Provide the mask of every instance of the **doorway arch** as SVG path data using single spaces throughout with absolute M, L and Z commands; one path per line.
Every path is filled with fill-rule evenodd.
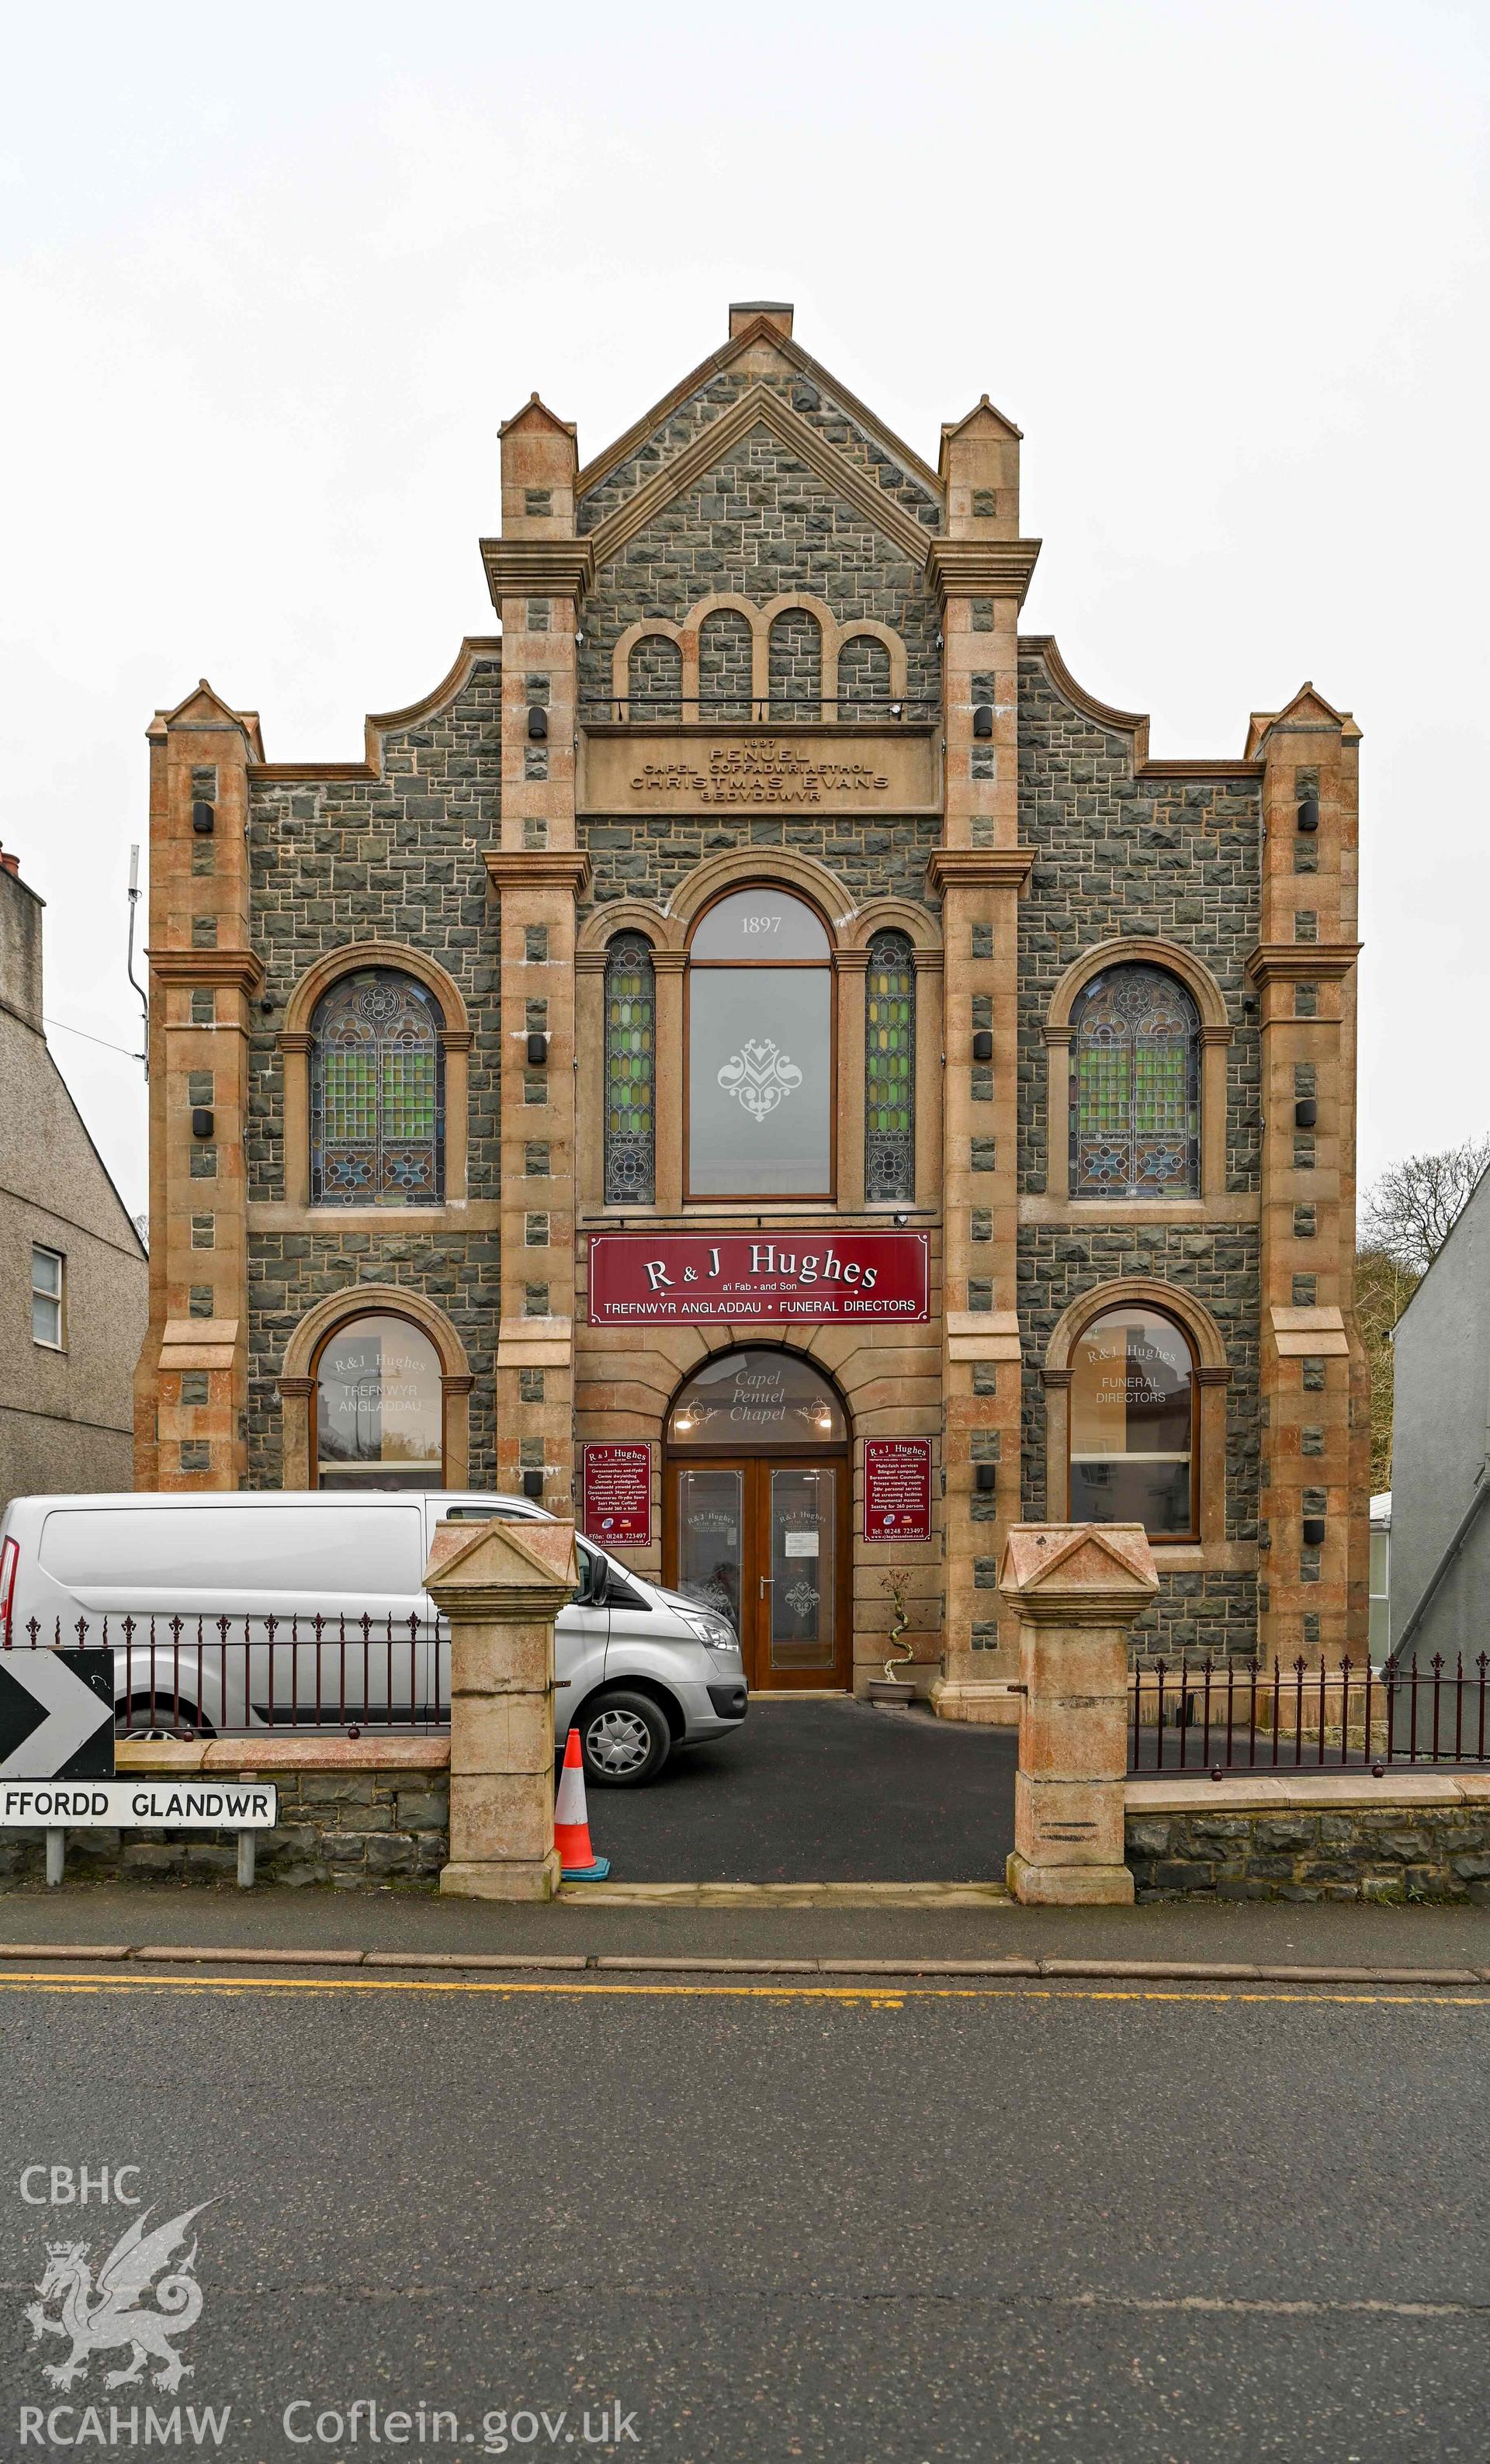
M 668 1583 L 733 1623 L 742 1643 L 748 1683 L 754 1691 L 846 1690 L 851 1664 L 850 1422 L 844 1402 L 829 1377 L 804 1355 L 783 1348 L 741 1345 L 714 1353 L 680 1385 L 666 1418 L 664 1566 Z

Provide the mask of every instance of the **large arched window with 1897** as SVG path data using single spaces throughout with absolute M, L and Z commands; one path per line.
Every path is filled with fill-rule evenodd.
M 729 893 L 707 910 L 692 938 L 688 976 L 688 1187 L 690 1198 L 828 1198 L 833 1192 L 834 1045 L 831 952 L 825 929 L 812 907 L 785 891 L 762 887 Z
M 1197 1535 L 1194 1474 L 1195 1363 L 1190 1341 L 1177 1323 L 1151 1308 L 1136 1304 L 1113 1306 L 1092 1318 L 1071 1353 L 1069 1515 L 1074 1522 L 1140 1523 L 1152 1538 L 1188 1538 Z

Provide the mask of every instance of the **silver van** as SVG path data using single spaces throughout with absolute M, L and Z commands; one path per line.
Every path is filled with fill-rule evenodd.
M 80 1494 L 13 1498 L 0 1518 L 0 1647 L 83 1640 L 111 1648 L 120 1724 L 140 1733 L 237 1733 L 265 1727 L 444 1726 L 449 1699 L 449 1641 L 421 1581 L 435 1526 L 443 1520 L 551 1519 L 532 1502 L 487 1492 L 356 1491 Z M 581 1589 L 556 1623 L 555 1744 L 579 1726 L 588 1778 L 603 1785 L 636 1786 L 657 1778 L 672 1750 L 733 1732 L 747 1714 L 747 1692 L 738 1638 L 725 1617 L 682 1595 L 658 1588 L 580 1537 Z

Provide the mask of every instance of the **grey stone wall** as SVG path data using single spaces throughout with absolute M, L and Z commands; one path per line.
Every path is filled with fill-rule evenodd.
M 1067 1131 L 1047 1121 L 1044 1023 L 1057 981 L 1082 951 L 1111 937 L 1163 935 L 1194 952 L 1213 973 L 1225 998 L 1234 1037 L 1228 1051 L 1227 1189 L 1250 1193 L 1260 1186 L 1260 1063 L 1258 1008 L 1243 964 L 1258 939 L 1260 915 L 1260 799 L 1257 782 L 1134 781 L 1128 737 L 1107 733 L 1055 693 L 1040 653 L 1021 645 L 1019 668 L 1019 816 L 1021 843 L 1037 849 L 1028 897 L 1020 903 L 1019 1169 L 1021 1189 L 1041 1194 L 1047 1186 L 1049 1135 Z
M 665 509 L 601 571 L 585 605 L 580 679 L 581 705 L 591 708 L 610 698 L 613 645 L 633 623 L 659 616 L 677 623 L 705 595 L 734 591 L 761 605 L 784 590 L 804 590 L 823 600 L 841 622 L 858 617 L 883 623 L 905 636 L 908 652 L 908 692 L 913 700 L 939 694 L 938 612 L 920 565 L 760 427 L 734 443 L 714 470 Z
M 784 610 L 772 621 L 768 637 L 769 716 L 775 723 L 797 718 L 819 719 L 822 715 L 822 629 L 817 618 L 807 609 Z
M 756 384 L 764 383 L 814 427 L 846 459 L 855 465 L 933 535 L 940 526 L 940 507 L 934 492 L 806 375 L 756 376 L 730 369 L 712 378 L 679 404 L 636 451 L 581 497 L 577 512 L 577 528 L 587 535 L 651 478 L 665 460 L 672 458 Z
M 594 868 L 592 896 L 580 913 L 623 896 L 667 902 L 680 880 L 707 855 L 739 847 L 758 847 L 768 867 L 771 848 L 789 847 L 817 857 L 838 873 L 856 904 L 890 894 L 932 907 L 924 891 L 927 858 L 940 842 L 941 825 L 936 815 L 887 820 L 878 817 L 757 818 L 723 825 L 713 816 L 668 816 L 613 818 L 580 823 L 581 843 L 590 851 Z
M 1057 694 L 1039 652 L 1022 647 L 1019 671 L 1020 837 L 1038 855 L 1019 920 L 1019 1185 L 1032 1195 L 1047 1190 L 1049 1136 L 1066 1129 L 1047 1122 L 1045 1021 L 1058 979 L 1084 950 L 1112 937 L 1163 935 L 1195 952 L 1218 980 L 1234 1029 L 1228 1055 L 1227 1190 L 1254 1192 L 1260 1182 L 1260 1061 L 1257 1005 L 1243 965 L 1259 935 L 1261 811 L 1253 782 L 1134 782 L 1128 738 L 1107 732 Z M 1027 1344 L 1023 1397 L 1023 1513 L 1035 1519 L 1064 1514 L 1063 1497 L 1045 1498 L 1045 1396 L 1039 1370 L 1056 1322 L 1070 1302 L 1127 1276 L 1175 1282 L 1203 1302 L 1222 1331 L 1233 1377 L 1227 1390 L 1206 1389 L 1202 1409 L 1226 1409 L 1225 1537 L 1242 1542 L 1258 1538 L 1260 1454 L 1259 1363 L 1260 1287 L 1259 1237 L 1254 1227 L 1124 1225 L 1117 1208 L 1090 1228 L 1021 1227 L 1019 1244 L 1019 1303 Z M 1251 1654 L 1256 1644 L 1257 1584 L 1252 1574 L 1161 1574 L 1161 1596 L 1132 1631 L 1136 1655 Z
M 341 1889 L 417 1884 L 431 1889 L 448 1856 L 449 1780 L 447 1771 L 396 1770 L 349 1771 L 292 1771 L 277 1775 L 280 1820 L 276 1831 L 257 1836 L 256 1879 L 290 1886 L 323 1885 Z M 236 1843 L 232 1835 L 78 1829 L 67 1834 L 66 1871 L 69 1880 L 235 1883 Z M 44 1832 L 0 1834 L 0 1886 L 38 1881 L 44 1874 Z
M 1295 1902 L 1452 1900 L 1490 1905 L 1490 1815 L 1473 1808 L 1391 1804 L 1342 1808 L 1337 1810 L 1226 1811 L 1148 1815 L 1128 1805 L 1126 1855 L 1141 1900 L 1197 1894 L 1219 1900 L 1279 1899 Z
M 717 609 L 705 618 L 699 632 L 699 694 L 702 717 L 723 720 L 745 721 L 752 717 L 753 652 L 751 627 L 742 613 L 733 609 Z
M 850 715 L 857 707 L 883 719 L 890 695 L 890 662 L 887 649 L 872 635 L 850 636 L 840 649 L 838 693 L 840 718 Z
M 628 693 L 632 706 L 629 715 L 634 719 L 681 720 L 682 657 L 680 647 L 664 634 L 644 636 L 631 647 L 628 662 Z
M 489 1199 L 499 1195 L 499 957 L 482 856 L 497 839 L 500 803 L 500 664 L 493 656 L 480 661 L 451 703 L 386 739 L 381 781 L 254 781 L 251 790 L 250 833 L 253 944 L 267 970 L 262 1001 L 252 1006 L 246 1168 L 251 1200 L 284 1198 L 282 1067 L 276 1043 L 290 991 L 308 967 L 328 951 L 369 938 L 406 944 L 437 958 L 462 988 L 474 1036 L 470 1058 L 469 1195 Z M 325 1234 L 250 1237 L 250 1482 L 254 1486 L 278 1485 L 279 1403 L 274 1385 L 291 1328 L 318 1299 L 361 1282 L 408 1283 L 441 1303 L 458 1326 L 478 1378 L 472 1397 L 472 1478 L 489 1477 L 493 1463 L 489 1397 L 497 1309 L 496 1236 L 421 1232 L 419 1208 L 389 1209 L 387 1233 L 339 1235 L 330 1210 Z

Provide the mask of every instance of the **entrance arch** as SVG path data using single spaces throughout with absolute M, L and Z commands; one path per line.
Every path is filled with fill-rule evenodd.
M 850 1680 L 851 1636 L 849 1423 L 844 1404 L 831 1381 L 802 1354 L 763 1346 L 737 1346 L 714 1354 L 687 1379 L 675 1397 L 666 1422 L 664 1540 L 666 1578 L 674 1587 L 730 1618 L 740 1636 L 748 1683 L 754 1691 L 846 1689 Z

